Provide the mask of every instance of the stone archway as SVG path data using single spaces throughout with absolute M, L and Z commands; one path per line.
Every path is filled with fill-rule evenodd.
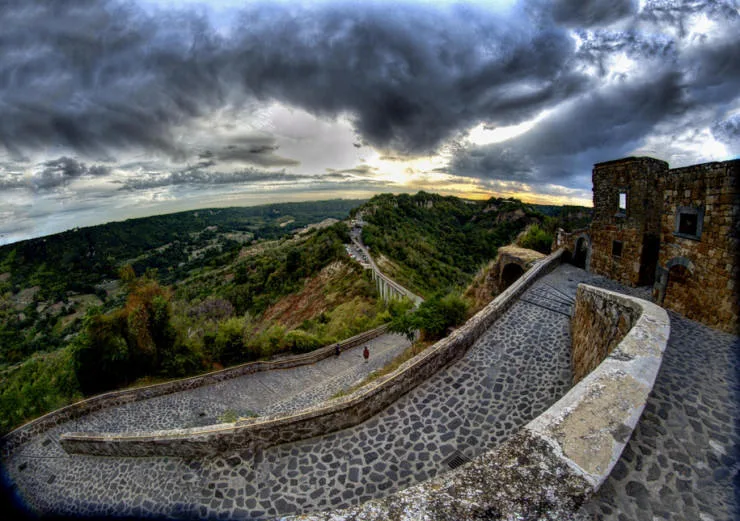
M 577 237 L 575 244 L 572 263 L 577 267 L 581 268 L 587 271 L 589 270 L 592 251 L 590 237 L 586 234 L 582 234 Z
M 684 257 L 674 257 L 667 262 L 664 267 L 659 267 L 656 271 L 656 280 L 653 291 L 656 303 L 682 313 L 687 316 L 685 309 L 691 308 L 691 296 L 697 289 L 695 280 L 693 276 L 695 272 L 695 266 L 692 261 Z
M 525 271 L 519 264 L 515 263 L 508 263 L 502 269 L 500 278 L 500 282 L 501 292 L 507 288 L 523 275 Z

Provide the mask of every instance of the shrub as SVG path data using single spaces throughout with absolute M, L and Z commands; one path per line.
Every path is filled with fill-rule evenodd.
M 549 254 L 551 251 L 551 247 L 553 240 L 553 236 L 541 228 L 538 224 L 534 224 L 527 229 L 527 230 L 519 241 L 521 247 L 534 250 L 544 254 Z
M 299 353 L 304 353 L 312 351 L 322 346 L 322 342 L 316 336 L 301 330 L 294 330 L 287 333 L 285 337 L 285 343 L 292 352 Z
M 467 315 L 468 304 L 458 295 L 451 293 L 443 297 L 436 296 L 423 302 L 415 312 L 409 312 L 396 316 L 390 324 L 390 331 L 403 334 L 410 340 L 413 340 L 416 331 L 420 330 L 422 337 L 426 340 L 436 340 L 445 336 L 449 328 L 463 323 Z

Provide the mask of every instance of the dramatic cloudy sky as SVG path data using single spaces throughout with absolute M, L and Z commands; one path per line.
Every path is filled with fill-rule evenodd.
M 112 220 L 201 207 L 257 204 L 275 201 L 366 197 L 382 191 L 411 192 L 421 189 L 478 198 L 494 195 L 516 196 L 528 201 L 591 204 L 591 164 L 630 155 L 653 155 L 677 166 L 740 156 L 740 12 L 737 1 L 509 0 L 498 2 L 327 2 L 123 0 L 0 0 L 0 243 Z

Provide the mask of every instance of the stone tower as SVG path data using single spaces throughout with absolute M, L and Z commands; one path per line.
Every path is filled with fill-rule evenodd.
M 668 172 L 668 163 L 648 157 L 631 157 L 597 164 L 593 168 L 593 193 L 594 215 L 591 230 L 592 253 L 590 267 L 592 271 L 625 284 L 633 286 L 653 284 L 658 261 L 663 203 L 660 187 L 662 178 Z

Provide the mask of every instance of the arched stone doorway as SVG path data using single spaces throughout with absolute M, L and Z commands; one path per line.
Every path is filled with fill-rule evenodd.
M 701 290 L 694 276 L 695 268 L 694 263 L 684 257 L 674 257 L 666 263 L 665 267 L 658 270 L 654 291 L 655 301 L 660 305 L 680 313 L 688 318 L 693 318 L 696 304 L 696 295 L 700 294 Z
M 575 244 L 575 249 L 572 262 L 575 266 L 587 271 L 590 263 L 591 249 L 590 238 L 585 234 L 578 237 Z
M 501 273 L 501 290 L 503 291 L 507 288 L 523 275 L 525 270 L 519 265 L 515 263 L 510 263 L 505 265 Z

